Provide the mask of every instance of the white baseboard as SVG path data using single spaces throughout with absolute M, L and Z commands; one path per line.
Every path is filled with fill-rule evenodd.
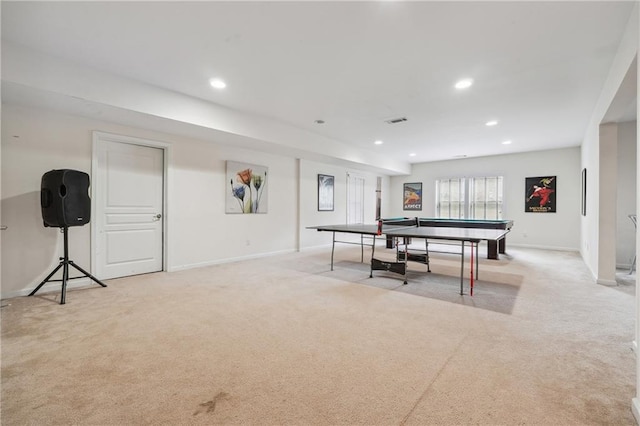
M 632 264 L 630 263 L 626 263 L 620 264 L 616 263 L 616 267 L 617 269 L 628 270 L 626 271 L 630 270 Z
M 580 252 L 579 248 L 571 247 L 560 247 L 552 246 L 534 245 L 514 243 L 507 243 L 507 251 L 509 246 L 510 247 L 528 248 L 546 250 L 561 251 L 576 252 Z
M 202 268 L 202 267 L 237 262 L 265 257 L 275 256 L 281 254 L 286 254 L 295 253 L 296 250 L 291 249 L 272 252 L 255 254 L 248 256 L 234 257 L 206 262 L 194 263 L 174 266 L 167 268 L 167 272 L 175 272 L 189 269 Z M 10 299 L 14 297 L 20 297 L 29 295 L 38 285 L 42 280 L 32 286 L 34 287 L 24 288 L 21 290 L 15 290 L 2 293 L 2 299 Z M 78 279 L 73 279 L 67 282 L 67 289 L 85 287 L 93 284 L 93 281 L 87 277 L 83 277 Z M 62 283 L 58 281 L 47 283 L 41 287 L 37 294 L 54 292 L 62 290 Z
M 201 262 L 190 264 L 179 265 L 167 268 L 167 272 L 175 272 L 185 270 L 192 269 L 209 266 L 238 262 L 248 260 L 261 258 L 274 256 L 278 255 L 295 253 L 297 251 L 294 249 L 289 249 L 285 250 L 273 252 L 262 253 L 245 256 L 230 258 L 221 259 L 217 260 Z
M 72 289 L 88 286 L 94 282 L 86 276 L 82 278 L 69 280 L 67 283 L 67 290 Z M 36 294 L 48 293 L 53 292 L 60 292 L 62 284 L 61 282 L 47 282 L 44 286 L 40 288 Z M 18 290 L 2 294 L 2 299 L 8 299 L 16 297 L 20 297 L 29 295 L 37 286 L 36 284 L 33 288 Z
M 640 402 L 637 397 L 632 399 L 632 412 L 635 418 L 637 424 L 640 424 Z
M 299 250 L 301 252 L 310 252 L 329 249 L 333 246 L 330 244 L 322 244 L 324 245 L 312 246 L 304 247 Z
M 167 272 L 173 272 L 209 266 L 236 262 L 284 254 L 296 253 L 295 249 L 282 250 L 282 251 L 263 253 L 246 256 L 209 261 L 190 264 L 179 265 L 167 268 Z M 37 285 L 32 288 L 29 288 L 2 293 L 1 299 L 8 299 L 16 297 L 26 296 L 33 291 Z M 70 280 L 67 284 L 67 289 L 79 288 L 93 284 L 92 279 L 84 278 Z M 50 292 L 61 291 L 61 282 L 49 282 L 39 289 L 38 294 Z
M 619 284 L 614 280 L 609 280 L 601 279 L 597 279 L 596 282 L 598 284 L 606 286 L 616 286 Z

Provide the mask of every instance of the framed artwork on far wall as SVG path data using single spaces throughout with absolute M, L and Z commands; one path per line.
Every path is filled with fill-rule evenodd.
M 586 202 L 587 180 L 587 172 L 586 168 L 582 168 L 582 177 L 581 198 L 581 212 L 582 216 L 586 216 Z
M 544 176 L 542 177 L 529 177 L 525 178 L 525 212 L 540 213 L 556 213 L 556 188 L 557 180 L 556 176 Z
M 422 191 L 422 183 L 405 183 L 403 186 L 403 210 L 422 211 L 422 200 L 423 196 Z
M 335 177 L 330 175 L 320 174 L 317 175 L 318 185 L 318 211 L 334 211 L 334 191 Z

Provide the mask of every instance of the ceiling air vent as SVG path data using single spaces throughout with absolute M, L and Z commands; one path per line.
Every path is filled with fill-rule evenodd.
M 399 117 L 401 118 L 397 118 L 386 120 L 385 122 L 389 124 L 395 124 L 407 121 L 407 118 L 405 117 Z

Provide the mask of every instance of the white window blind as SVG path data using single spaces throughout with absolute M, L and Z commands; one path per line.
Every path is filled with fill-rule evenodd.
M 485 177 L 473 178 L 469 180 L 471 199 L 469 205 L 470 219 L 491 219 L 493 220 L 502 218 L 503 195 L 503 178 L 499 176 L 497 177 Z
M 347 224 L 355 224 L 364 223 L 364 192 L 365 180 L 363 177 L 351 174 L 347 174 Z
M 436 216 L 443 218 L 465 218 L 465 208 L 464 210 L 466 195 L 466 183 L 465 178 L 454 178 L 450 179 L 436 180 Z
M 436 181 L 436 215 L 441 218 L 484 219 L 502 219 L 503 199 L 503 176 L 498 176 L 485 177 L 457 178 L 440 179 Z

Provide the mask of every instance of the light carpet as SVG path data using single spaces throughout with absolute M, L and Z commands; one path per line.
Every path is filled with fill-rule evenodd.
M 616 287 L 597 286 L 577 253 L 512 248 L 499 261 L 482 259 L 473 297 L 459 293 L 459 256 L 433 254 L 430 275 L 423 265 L 412 264 L 406 287 L 398 275 L 376 271 L 370 279 L 368 263 L 360 263 L 360 249 L 352 247 L 337 249 L 335 271 L 329 271 L 329 250 L 318 250 L 171 273 L 159 273 L 109 280 L 107 289 L 96 285 L 67 291 L 67 305 L 58 305 L 60 291 L 4 300 L 1 312 L 2 424 L 39 424 L 117 425 L 150 424 L 360 425 L 526 425 L 635 425 L 630 407 L 635 390 L 635 356 L 631 349 L 634 332 L 635 281 L 624 282 Z

